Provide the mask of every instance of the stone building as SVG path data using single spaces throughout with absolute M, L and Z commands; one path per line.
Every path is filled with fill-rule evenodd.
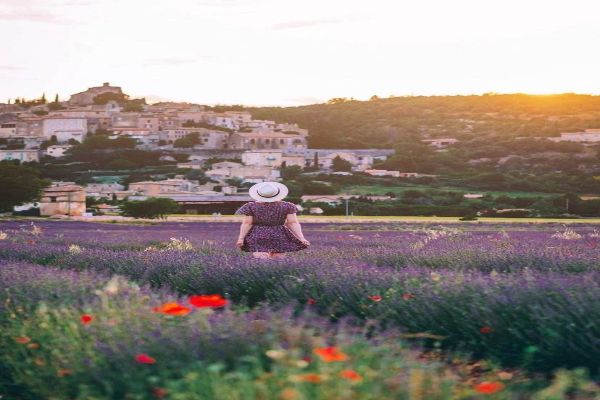
M 74 216 L 82 216 L 86 210 L 86 197 L 85 190 L 80 186 L 68 183 L 69 184 L 59 184 L 46 188 L 43 192 L 39 203 L 41 216 L 65 215 Z
M 69 102 L 72 105 L 90 105 L 94 104 L 94 97 L 104 93 L 113 93 L 121 95 L 123 94 L 121 87 L 111 86 L 108 82 L 104 82 L 102 86 L 89 88 L 88 90 L 75 94 L 71 95 Z

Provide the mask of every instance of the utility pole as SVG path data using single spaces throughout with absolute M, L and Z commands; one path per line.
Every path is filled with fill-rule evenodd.
M 346 198 L 345 201 L 345 214 L 347 218 L 349 215 L 349 198 Z
M 569 213 L 569 198 L 566 198 L 566 212 Z

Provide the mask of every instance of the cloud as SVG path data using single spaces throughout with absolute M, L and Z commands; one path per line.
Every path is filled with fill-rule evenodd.
M 284 102 L 288 104 L 297 105 L 306 105 L 323 103 L 325 102 L 323 99 L 315 97 L 309 96 L 299 96 L 301 97 L 296 97 L 283 99 Z
M 9 65 L 0 65 L 0 71 L 14 71 L 23 70 L 24 68 L 19 66 Z
M 42 2 L 38 0 L 20 0 L 16 1 L 10 0 L 5 0 L 0 8 L 0 20 L 7 21 L 17 21 L 36 22 L 62 24 L 70 24 L 75 22 L 75 21 L 68 19 L 47 10 L 42 7 L 48 6 L 48 2 Z M 82 0 L 70 0 L 80 2 Z
M 192 58 L 170 57 L 165 57 L 153 59 L 146 60 L 143 65 L 150 66 L 170 66 L 179 65 L 192 64 L 197 62 L 201 59 L 205 59 L 209 57 L 206 56 L 200 56 L 202 57 Z
M 277 30 L 282 30 L 303 28 L 323 25 L 340 23 L 342 21 L 338 19 L 334 19 L 330 18 L 331 19 L 325 19 L 303 20 L 298 20 L 283 22 L 272 25 L 272 29 Z

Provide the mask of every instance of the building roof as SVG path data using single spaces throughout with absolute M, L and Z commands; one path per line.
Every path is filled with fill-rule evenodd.
M 84 189 L 83 187 L 76 185 L 60 185 L 58 186 L 54 186 L 44 189 L 44 193 L 49 192 L 66 192 L 79 191 L 83 191 Z

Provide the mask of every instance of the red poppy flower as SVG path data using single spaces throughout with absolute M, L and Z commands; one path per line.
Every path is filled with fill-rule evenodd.
M 483 334 L 488 334 L 492 332 L 494 330 L 490 327 L 488 326 L 484 326 L 480 328 L 480 332 Z
M 208 307 L 213 308 L 217 308 L 225 306 L 228 302 L 228 300 L 224 299 L 221 295 L 215 294 L 213 295 L 195 295 L 189 297 L 189 302 L 194 306 L 200 308 L 206 308 Z
M 348 356 L 344 353 L 337 347 L 325 347 L 321 348 L 317 348 L 312 351 L 319 356 L 323 361 L 328 362 L 344 361 L 348 359 Z
M 306 374 L 295 376 L 298 381 L 314 383 L 320 383 L 322 380 L 321 376 L 317 374 L 313 373 L 308 373 Z
M 362 376 L 360 374 L 353 370 L 343 370 L 340 372 L 340 376 L 345 379 L 351 381 L 357 382 L 362 380 Z
M 378 295 L 373 295 L 369 296 L 369 299 L 375 302 L 380 302 L 382 299 L 382 297 Z
M 29 337 L 25 336 L 19 336 L 21 337 L 16 337 L 15 340 L 18 343 L 22 344 L 26 344 L 30 342 L 32 340 Z
M 141 354 L 136 355 L 135 359 L 138 363 L 145 364 L 155 364 L 156 362 L 156 360 L 152 357 L 144 353 L 139 353 Z
M 318 302 L 315 299 L 311 298 L 310 297 L 307 301 L 307 304 L 310 305 L 314 305 Z
M 484 394 L 493 394 L 498 392 L 504 389 L 505 385 L 503 383 L 499 382 L 494 382 L 484 381 L 474 386 L 474 389 L 478 392 Z
M 186 315 L 191 311 L 191 309 L 180 304 L 175 302 L 169 302 L 171 303 L 166 303 L 159 307 L 154 307 L 152 311 L 170 315 L 175 315 L 179 316 Z
M 167 389 L 159 387 L 154 387 L 152 390 L 152 392 L 153 396 L 159 399 L 161 399 L 167 396 L 168 393 Z
M 80 318 L 82 324 L 86 325 L 92 322 L 93 318 L 91 315 L 87 314 L 83 314 Z
M 402 296 L 403 299 L 405 300 L 409 300 L 415 298 L 415 296 L 413 294 L 409 293 L 404 293 Z

